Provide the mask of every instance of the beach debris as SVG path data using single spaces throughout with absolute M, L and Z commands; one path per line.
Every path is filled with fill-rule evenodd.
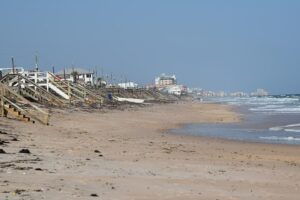
M 145 100 L 143 99 L 129 98 L 127 98 L 115 97 L 116 100 L 120 102 L 124 102 L 125 101 L 126 102 L 140 104 L 144 103 Z
M 297 163 L 294 161 L 285 161 L 286 164 L 292 166 L 297 166 Z
M 16 170 L 29 170 L 33 168 L 31 167 L 22 167 L 18 166 L 13 168 Z
M 217 171 L 220 173 L 225 173 L 227 171 L 225 170 L 221 169 Z
M 0 134 L 7 135 L 8 133 L 2 130 L 0 130 Z
M 98 157 L 99 155 L 99 157 L 103 157 L 103 154 L 100 153 L 102 152 L 98 150 L 94 150 L 94 153 L 99 153 Z
M 157 174 L 149 170 L 147 173 L 147 174 L 152 176 L 156 176 Z
M 11 143 L 5 140 L 0 140 L 0 145 L 3 145 Z
M 26 191 L 27 190 L 20 189 L 16 189 L 14 192 L 14 194 L 20 194 Z
M 94 197 L 98 197 L 98 194 L 94 193 L 93 192 L 90 196 Z
M 14 167 L 16 165 L 14 164 L 4 164 L 0 163 L 0 168 L 7 168 Z
M 20 153 L 29 154 L 31 153 L 29 150 L 29 149 L 22 149 L 18 152 Z
M 0 154 L 6 154 L 6 152 L 2 149 L 0 149 Z
M 36 171 L 43 171 L 43 169 L 39 168 L 35 168 Z

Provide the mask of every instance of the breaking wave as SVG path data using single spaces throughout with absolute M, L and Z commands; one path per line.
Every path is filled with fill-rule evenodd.
M 272 127 L 268 129 L 271 131 L 279 131 L 294 132 L 299 132 L 300 134 L 300 124 L 289 124 L 291 125 L 282 126 Z

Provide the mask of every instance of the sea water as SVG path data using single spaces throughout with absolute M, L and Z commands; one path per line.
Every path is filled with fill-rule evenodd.
M 242 113 L 242 122 L 225 124 L 221 123 L 213 124 L 189 124 L 179 129 L 171 130 L 171 133 L 180 134 L 186 134 L 200 136 L 206 136 L 229 139 L 245 141 L 285 144 L 291 144 L 300 145 L 300 95 L 281 95 L 277 96 L 257 97 L 235 97 L 213 98 L 207 99 L 204 101 L 226 104 L 232 105 L 238 112 Z

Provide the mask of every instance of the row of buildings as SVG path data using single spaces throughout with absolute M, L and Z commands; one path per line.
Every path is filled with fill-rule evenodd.
M 112 83 L 108 84 L 106 79 L 96 77 L 94 71 L 92 71 L 80 68 L 75 68 L 73 67 L 71 68 L 64 69 L 55 73 L 61 80 L 66 80 L 72 82 L 79 83 L 88 86 L 115 86 L 122 88 L 137 88 L 140 86 L 136 83 L 131 81 L 118 83 L 114 85 Z M 177 80 L 175 75 L 170 75 L 162 74 L 156 78 L 155 76 L 154 84 L 146 86 L 149 88 L 154 88 L 166 93 L 173 94 L 179 96 L 187 93 L 188 91 L 186 86 L 177 84 Z M 0 76 L 10 72 L 13 68 L 0 68 Z M 19 72 L 19 71 L 23 73 L 24 69 L 20 67 L 14 69 Z M 36 64 L 36 69 L 31 72 L 38 71 L 38 67 Z M 53 72 L 54 74 L 54 69 Z
M 194 89 L 189 89 L 189 93 L 191 93 L 198 96 L 205 97 L 252 97 L 250 96 L 257 97 L 261 97 L 268 96 L 268 92 L 263 89 L 258 89 L 254 92 L 248 93 L 240 91 L 229 93 L 227 93 L 223 91 L 216 91 L 218 92 L 206 90 L 199 88 L 192 88 Z

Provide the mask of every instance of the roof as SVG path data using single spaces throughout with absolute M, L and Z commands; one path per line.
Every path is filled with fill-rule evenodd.
M 163 73 L 164 74 L 162 74 L 158 77 L 157 78 L 161 80 L 167 80 L 172 79 L 176 80 L 176 76 L 174 75 L 167 75 Z
M 74 71 L 78 72 L 80 74 L 92 74 L 95 72 L 91 72 L 85 69 L 79 68 L 67 68 L 69 69 L 65 69 L 65 74 L 70 74 Z M 57 74 L 64 74 L 64 70 L 62 70 L 56 73 Z

